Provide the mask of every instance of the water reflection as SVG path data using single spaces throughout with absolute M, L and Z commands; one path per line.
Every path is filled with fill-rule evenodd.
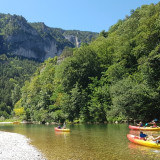
M 54 131 L 55 135 L 59 136 L 63 136 L 70 135 L 70 132 L 61 132 L 55 131 L 55 133 Z
M 134 155 L 141 155 L 141 157 L 146 157 L 148 159 L 158 159 L 156 160 L 160 159 L 160 149 L 157 149 L 143 146 L 134 144 L 134 143 L 129 142 L 128 144 L 128 148 L 130 148 L 130 153 Z

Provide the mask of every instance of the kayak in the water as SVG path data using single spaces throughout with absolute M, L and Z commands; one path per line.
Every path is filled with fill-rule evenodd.
M 160 130 L 160 127 L 142 127 L 129 125 L 129 129 L 138 130 L 152 131 L 155 131 Z
M 144 146 L 156 148 L 160 148 L 160 143 L 156 143 L 156 141 L 149 141 L 142 139 L 139 137 L 131 134 L 127 134 L 127 138 L 130 139 L 128 140 L 136 144 L 143 145 Z
M 55 129 L 54 127 L 55 131 L 68 132 L 70 132 L 70 129 L 65 128 L 67 129 L 59 128 L 55 127 Z

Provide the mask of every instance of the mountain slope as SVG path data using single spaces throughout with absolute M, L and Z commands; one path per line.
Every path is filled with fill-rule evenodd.
M 85 38 L 84 42 L 90 42 L 92 38 L 96 37 L 97 33 L 90 32 L 72 31 L 71 30 L 68 34 L 66 30 L 50 28 L 43 23 L 28 23 L 24 17 L 15 15 L 5 14 L 0 14 L 0 54 L 7 53 L 14 55 L 17 55 L 29 58 L 33 58 L 39 60 L 39 61 L 43 61 L 49 57 L 53 57 L 61 54 L 61 53 L 65 47 L 79 47 L 81 42 Z M 78 32 L 80 34 L 75 35 L 74 32 Z M 68 37 L 72 37 L 73 38 L 68 38 Z

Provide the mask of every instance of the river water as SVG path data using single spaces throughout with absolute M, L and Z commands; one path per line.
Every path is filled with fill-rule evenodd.
M 67 125 L 67 127 L 71 129 L 71 133 L 59 132 L 54 132 L 54 125 L 48 125 L 22 124 L 16 125 L 10 124 L 0 125 L 0 130 L 3 131 L 18 133 L 22 134 L 31 139 L 31 143 L 37 148 L 45 155 L 48 160 L 160 160 L 160 149 L 156 149 L 142 146 L 134 144 L 128 141 L 126 136 L 128 133 L 139 134 L 139 131 L 129 131 L 127 124 L 97 124 L 91 125 L 93 124 L 87 124 Z M 152 132 L 152 134 L 159 135 L 160 132 Z M 150 134 L 150 132 L 146 134 Z

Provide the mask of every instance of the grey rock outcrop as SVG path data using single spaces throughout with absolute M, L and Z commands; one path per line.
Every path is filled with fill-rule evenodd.
M 82 39 L 85 39 L 89 34 L 91 37 L 96 35 L 96 33 L 88 32 L 84 32 L 73 30 L 75 31 L 66 31 L 62 29 L 52 28 L 51 28 L 47 26 L 43 23 L 28 23 L 25 18 L 21 16 L 6 14 L 0 14 L 0 54 L 6 53 L 8 54 L 21 56 L 29 58 L 33 58 L 40 61 L 44 61 L 50 57 L 59 56 L 62 52 L 65 47 L 80 47 L 80 46 Z M 81 38 L 77 36 L 79 36 L 80 34 Z
M 78 38 L 77 36 L 71 35 L 66 35 L 65 38 L 75 45 L 77 48 L 80 47 L 81 42 Z

